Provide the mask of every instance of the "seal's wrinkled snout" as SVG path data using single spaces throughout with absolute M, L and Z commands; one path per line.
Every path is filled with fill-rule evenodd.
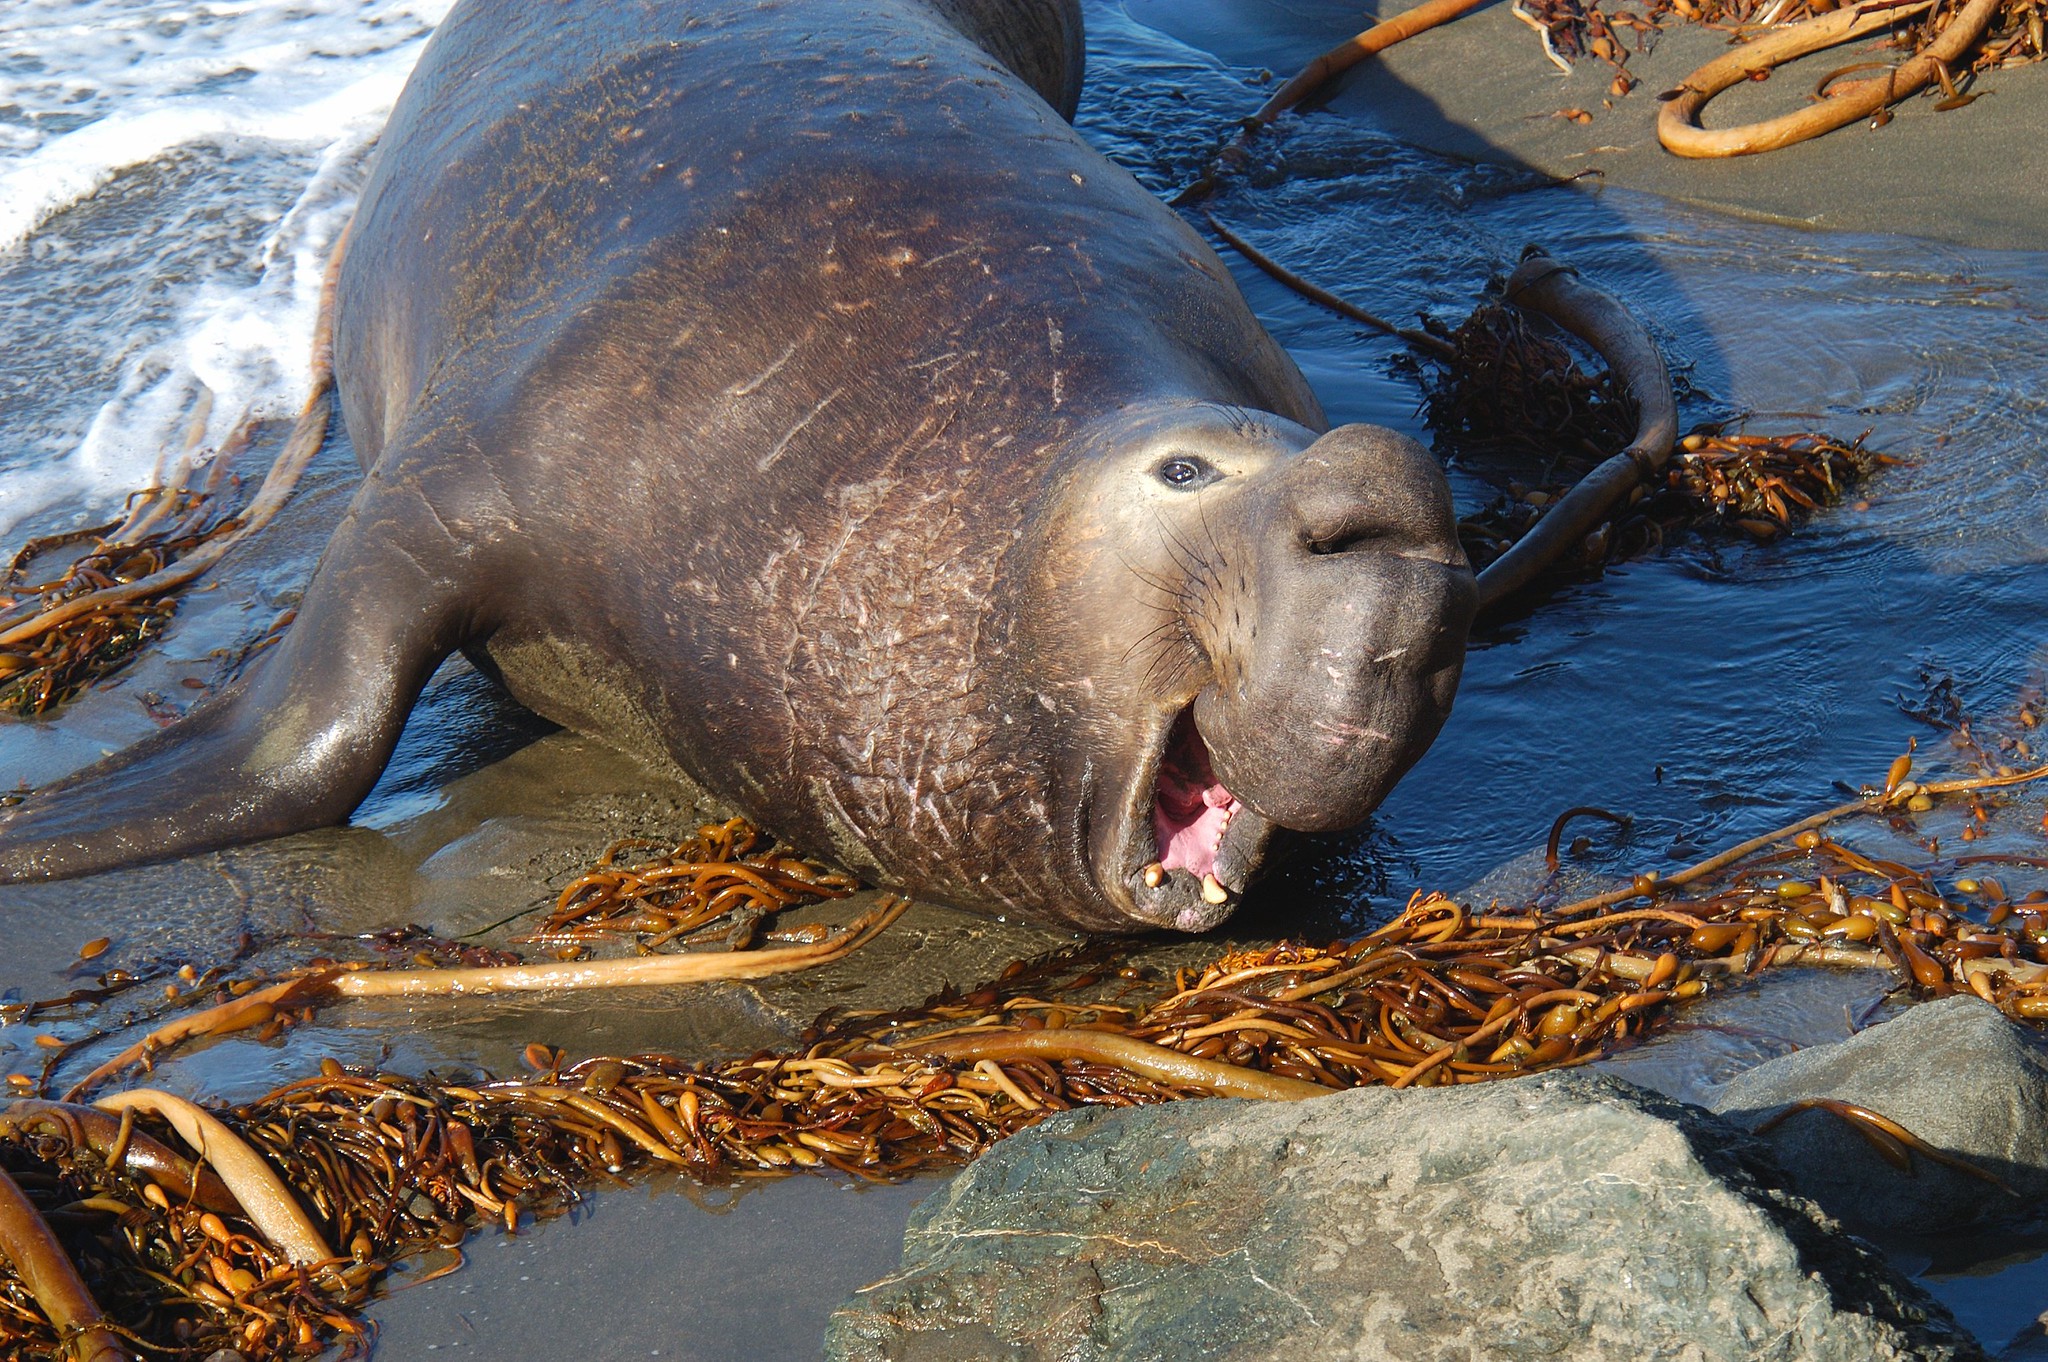
M 1244 501 L 1232 555 L 1246 581 L 1245 604 L 1227 619 L 1210 618 L 1214 682 L 1197 697 L 1191 716 L 1217 781 L 1233 799 L 1280 826 L 1308 832 L 1347 827 L 1363 819 L 1434 739 L 1451 707 L 1475 599 L 1473 579 L 1458 545 L 1449 491 L 1434 461 L 1414 442 L 1383 429 L 1355 424 L 1325 434 L 1301 454 L 1270 469 L 1271 495 Z

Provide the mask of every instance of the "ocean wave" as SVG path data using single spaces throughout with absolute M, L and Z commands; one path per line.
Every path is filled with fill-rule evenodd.
M 303 402 L 323 261 L 352 209 L 363 162 L 423 45 L 453 0 L 247 0 L 193 5 L 162 0 L 12 0 L 0 9 L 0 256 L 29 262 L 11 278 L 34 293 L 73 294 L 87 275 L 117 271 L 172 296 L 161 316 L 131 317 L 114 303 L 77 309 L 77 325 L 100 328 L 97 375 L 49 374 L 42 381 L 67 387 L 59 411 L 36 412 L 37 424 L 72 432 L 59 448 L 0 455 L 0 540 L 101 511 L 187 453 L 184 436 L 196 404 L 210 404 L 189 453 L 203 460 L 245 413 L 280 416 Z M 173 243 L 153 256 L 112 229 L 94 236 L 92 199 L 139 168 L 161 167 L 199 145 L 227 148 L 196 206 L 184 204 L 199 230 L 255 246 L 177 254 Z M 236 178 L 253 157 L 303 176 L 281 203 L 274 184 L 257 189 Z

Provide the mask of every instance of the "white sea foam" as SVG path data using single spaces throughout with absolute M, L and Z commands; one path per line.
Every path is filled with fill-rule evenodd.
M 195 141 L 240 136 L 325 145 L 354 122 L 387 112 L 424 39 L 449 7 L 449 0 L 254 0 L 196 5 L 168 0 L 10 0 L 0 14 L 0 233 L 0 250 L 16 244 L 52 213 L 92 193 L 119 171 Z
M 195 396 L 210 388 L 214 406 L 201 449 L 217 443 L 245 409 L 269 416 L 292 410 L 305 398 L 310 341 L 324 259 L 353 205 L 357 170 L 431 31 L 453 0 L 245 0 L 196 4 L 159 0 L 6 0 L 0 7 L 0 256 L 33 250 L 52 218 L 104 189 L 122 173 L 198 143 L 309 168 L 300 192 L 251 260 L 225 251 L 173 284 L 175 317 L 156 334 L 105 336 L 103 354 L 119 358 L 113 391 L 79 392 L 80 416 L 98 405 L 76 446 L 28 464 L 0 459 L 0 543 L 61 510 L 100 509 L 148 480 L 168 444 L 179 441 Z M 243 202 L 225 177 L 207 211 L 258 222 L 277 213 L 276 201 Z

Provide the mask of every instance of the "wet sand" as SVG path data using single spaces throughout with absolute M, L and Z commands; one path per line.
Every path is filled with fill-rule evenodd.
M 514 1238 L 489 1229 L 465 1243 L 466 1265 L 456 1274 L 415 1286 L 406 1281 L 445 1265 L 447 1255 L 435 1255 L 393 1280 L 391 1294 L 370 1311 L 380 1330 L 379 1362 L 514 1358 L 615 1362 L 654 1358 L 685 1362 L 795 1362 L 816 1358 L 827 1316 L 847 1295 L 896 1268 L 909 1210 L 935 1185 L 927 1179 L 874 1189 L 807 1177 L 754 1186 L 743 1195 L 657 1183 L 594 1197 L 576 1217 Z
M 1606 185 L 1645 191 L 1713 209 L 1802 226 L 1908 235 L 1992 249 L 2048 249 L 2048 62 L 1991 72 L 1969 88 L 1984 97 L 1962 109 L 1936 113 L 1937 95 L 1906 100 L 1883 129 L 1861 123 L 1775 153 L 1709 161 L 1688 160 L 1664 152 L 1653 131 L 1659 95 L 1729 48 L 1727 34 L 1692 24 L 1668 29 L 1626 65 L 1641 85 L 1606 108 L 1613 69 L 1600 60 L 1580 60 L 1567 78 L 1545 58 L 1538 35 L 1497 0 L 1438 29 L 1418 35 L 1347 73 L 1326 106 L 1409 143 L 1455 156 L 1530 166 L 1559 177 L 1590 175 Z M 1357 30 L 1358 6 L 1312 0 L 1129 0 L 1133 17 L 1233 61 L 1286 76 Z M 1710 129 L 1766 118 L 1803 107 L 1820 76 L 1855 62 L 1895 57 L 1858 42 L 1818 53 L 1717 97 L 1704 115 Z M 1570 108 L 1594 115 L 1585 125 L 1555 115 Z M 1386 2 L 1371 12 L 1390 17 L 1409 6 Z

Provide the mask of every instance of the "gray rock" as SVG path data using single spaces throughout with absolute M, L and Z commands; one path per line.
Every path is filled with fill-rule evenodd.
M 1714 1110 L 1748 1130 L 1803 1098 L 1832 1097 L 1879 1112 L 1943 1152 L 1960 1156 L 2005 1182 L 2012 1192 L 1918 1156 L 1910 1176 L 1893 1167 L 1847 1122 L 1822 1110 L 1797 1111 L 1763 1136 L 1773 1145 L 1794 1186 L 1858 1232 L 1884 1235 L 1945 1230 L 2033 1212 L 2048 1195 L 2048 1057 L 2032 1033 L 1973 996 L 1961 995 L 1918 1006 L 1842 1042 L 1814 1047 L 1763 1064 L 1728 1082 L 1710 1102 Z
M 1143 1109 L 1065 1113 L 1003 1143 L 918 1208 L 898 1272 L 856 1294 L 829 1326 L 826 1355 L 841 1362 L 924 1362 L 1297 1357 L 1443 1362 L 1506 1359 L 1865 1362 L 1878 1358 L 1980 1358 L 1984 1355 L 1938 1306 L 1803 1199 L 1778 1190 L 1766 1151 L 1705 1113 L 1601 1075 L 1568 1070 L 1525 1080 L 1406 1092 L 1371 1087 L 1295 1104 L 1195 1101 Z

